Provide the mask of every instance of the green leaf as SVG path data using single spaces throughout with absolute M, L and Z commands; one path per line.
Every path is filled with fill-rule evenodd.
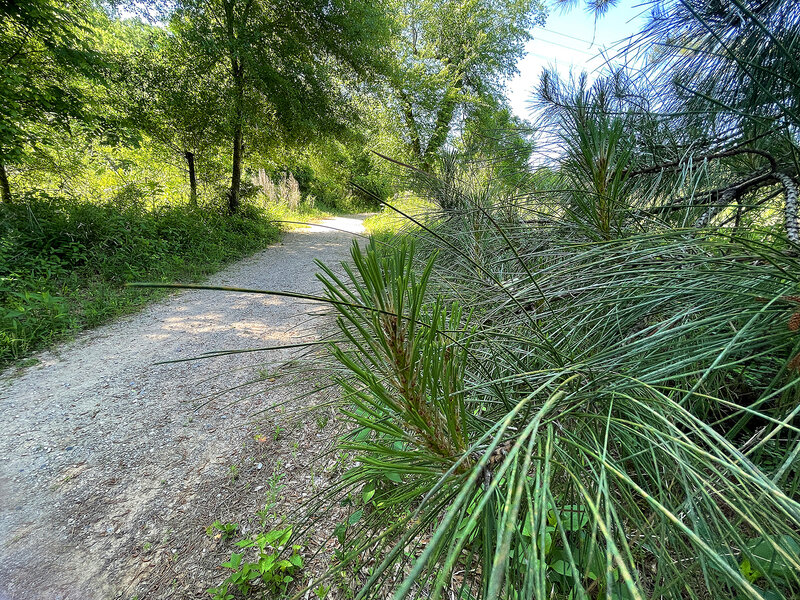
M 274 569 L 277 556 L 276 554 L 269 554 L 271 555 L 266 555 L 261 558 L 258 564 L 259 569 L 262 574 L 270 572 Z
M 558 560 L 550 565 L 553 570 L 562 575 L 567 576 L 572 576 L 572 569 L 570 565 L 566 561 Z
M 533 527 L 531 517 L 524 519 L 524 522 L 521 534 L 527 537 L 532 537 L 533 533 L 532 529 Z
M 350 525 L 354 525 L 356 523 L 362 518 L 363 514 L 363 509 L 359 509 L 349 516 L 348 520 L 348 524 Z
M 371 432 L 371 430 L 365 427 L 358 430 L 352 438 L 356 441 L 365 441 L 369 439 Z
M 560 512 L 561 523 L 565 531 L 579 531 L 589 523 L 589 513 L 583 505 L 565 505 Z
M 394 472 L 388 472 L 384 474 L 386 478 L 393 482 L 398 483 L 402 483 L 402 479 L 400 475 L 398 473 Z
M 366 486 L 362 492 L 362 501 L 366 504 L 372 499 L 375 494 L 376 490 L 374 484 L 370 484 Z
M 750 577 L 756 576 L 751 581 L 758 579 L 755 573 L 781 577 L 786 577 L 795 573 L 796 569 L 791 563 L 800 561 L 800 545 L 789 535 L 770 537 L 763 536 L 752 540 L 748 543 L 747 548 L 753 556 L 750 560 L 745 558 L 742 564 L 748 562 Z M 782 555 L 775 546 L 781 548 L 788 558 Z
M 230 560 L 220 566 L 233 569 L 238 569 L 244 555 L 243 553 L 241 554 L 232 553 Z
M 742 574 L 746 579 L 752 583 L 761 577 L 763 575 L 759 571 L 753 568 L 749 560 L 750 559 L 745 558 L 740 564 L 739 569 Z
M 762 596 L 764 600 L 786 600 L 786 596 L 783 595 L 773 590 L 763 589 L 757 586 L 753 586 L 756 591 Z
M 347 522 L 343 522 L 338 524 L 334 531 L 335 534 L 339 543 L 343 545 L 345 542 L 345 538 L 347 527 Z
M 269 546 L 277 547 L 285 545 L 291 537 L 292 532 L 292 528 L 290 527 L 285 529 L 275 530 L 264 534 L 263 538 Z

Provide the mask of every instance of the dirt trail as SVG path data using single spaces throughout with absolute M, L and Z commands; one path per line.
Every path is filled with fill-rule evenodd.
M 245 514 L 277 494 L 276 476 L 284 475 L 282 501 L 291 503 L 306 497 L 308 454 L 324 445 L 327 417 L 302 421 L 289 431 L 280 431 L 268 417 L 256 426 L 249 417 L 256 411 L 293 393 L 272 383 L 275 366 L 294 356 L 289 352 L 247 354 L 158 366 L 152 363 L 223 349 L 269 346 L 312 340 L 318 333 L 308 315 L 312 305 L 288 298 L 194 290 L 181 292 L 126 319 L 84 334 L 78 340 L 37 357 L 42 362 L 19 373 L 5 372 L 0 386 L 0 599 L 210 598 L 205 590 L 225 576 L 215 568 L 227 549 L 203 532 L 213 519 L 238 520 L 246 531 Z M 213 276 L 211 284 L 263 289 L 320 292 L 313 262 L 316 257 L 333 266 L 346 259 L 353 236 L 320 226 L 288 233 L 281 242 Z M 363 229 L 359 218 L 335 218 L 324 224 L 355 233 Z M 199 409 L 197 399 L 255 379 L 260 383 L 220 396 Z M 232 404 L 233 399 L 247 395 L 251 397 Z

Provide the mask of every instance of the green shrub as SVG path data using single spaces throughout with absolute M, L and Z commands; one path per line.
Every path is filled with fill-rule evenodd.
M 0 364 L 16 359 L 82 328 L 95 326 L 116 316 L 135 309 L 162 292 L 151 290 L 123 288 L 125 283 L 136 281 L 193 282 L 212 272 L 227 262 L 251 253 L 276 239 L 278 232 L 265 211 L 246 205 L 239 215 L 229 216 L 220 210 L 187 206 L 161 206 L 147 211 L 141 202 L 118 202 L 99 204 L 41 194 L 32 194 L 17 202 L 0 206 Z

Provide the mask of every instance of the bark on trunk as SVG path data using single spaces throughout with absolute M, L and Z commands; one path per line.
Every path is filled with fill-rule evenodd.
M 412 152 L 416 159 L 421 160 L 423 156 L 420 137 L 416 122 L 412 104 L 408 96 L 403 90 L 399 90 L 399 94 L 403 105 L 403 114 L 406 126 L 409 134 Z
M 234 125 L 231 187 L 229 191 L 228 206 L 230 214 L 234 214 L 238 211 L 240 204 L 240 193 L 243 145 L 243 121 L 244 85 L 243 68 L 240 61 L 233 55 L 231 61 L 231 68 L 234 84 Z
M 184 154 L 186 159 L 189 173 L 190 193 L 190 201 L 193 206 L 197 206 L 197 185 L 196 176 L 194 155 L 192 152 L 187 150 Z
M 5 166 L 1 161 L 0 163 L 0 199 L 3 202 L 11 202 L 12 199 L 10 187 Z
M 230 62 L 231 74 L 234 86 L 233 109 L 234 113 L 233 150 L 231 185 L 228 197 L 228 208 L 230 214 L 234 214 L 238 211 L 240 204 L 240 193 L 243 145 L 244 95 L 244 68 L 241 58 L 238 53 L 239 38 L 247 29 L 249 21 L 249 14 L 253 4 L 253 0 L 249 0 L 245 3 L 241 13 L 237 15 L 234 9 L 235 0 L 223 0 L 223 5 L 228 42 L 230 43 Z
M 241 123 L 237 123 L 235 127 L 233 145 L 233 159 L 231 185 L 229 192 L 228 207 L 230 213 L 234 214 L 238 211 L 240 204 L 241 167 L 243 144 L 243 135 Z

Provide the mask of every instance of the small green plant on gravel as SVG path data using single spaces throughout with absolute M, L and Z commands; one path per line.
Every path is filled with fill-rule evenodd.
M 304 564 L 300 545 L 293 545 L 289 548 L 288 543 L 292 535 L 292 528 L 288 527 L 267 532 L 261 532 L 250 538 L 242 540 L 236 544 L 243 552 L 232 552 L 230 559 L 220 566 L 233 571 L 220 586 L 207 590 L 214 600 L 229 600 L 234 597 L 230 590 L 235 589 L 246 598 L 254 590 L 259 589 L 273 596 L 286 593 L 288 587 L 294 581 Z M 252 559 L 245 558 L 250 555 Z
M 161 543 L 163 545 L 167 545 L 170 540 L 172 536 L 173 532 L 172 528 L 167 528 L 162 538 Z
M 258 380 L 262 381 L 267 380 L 274 381 L 275 376 L 274 372 L 266 368 L 260 368 L 257 372 L 257 376 Z
M 226 540 L 233 538 L 236 534 L 239 528 L 238 524 L 230 522 L 223 523 L 218 519 L 206 528 L 206 534 L 210 537 L 215 535 L 214 531 L 218 531 L 221 539 Z
M 282 430 L 283 429 L 279 426 L 281 425 L 276 424 L 273 434 L 273 441 L 278 441 L 280 437 Z
M 351 457 L 346 451 L 340 450 L 337 454 L 335 460 L 331 464 L 326 467 L 325 471 L 336 473 L 344 470 L 351 461 Z
M 315 418 L 315 422 L 318 429 L 323 430 L 327 425 L 331 416 L 326 412 L 318 412 Z
M 276 518 L 276 516 L 273 512 L 282 492 L 287 486 L 281 482 L 285 475 L 281 470 L 283 465 L 279 459 L 276 464 L 275 468 L 267 481 L 267 489 L 265 493 L 265 503 L 264 507 L 255 513 L 260 519 L 262 528 L 266 527 L 267 523 Z
M 228 469 L 230 474 L 232 483 L 235 482 L 238 478 L 240 474 L 240 468 L 235 464 L 231 464 Z
M 355 597 L 356 591 L 354 588 L 354 583 L 357 579 L 357 573 L 360 566 L 359 556 L 351 557 L 352 549 L 347 551 L 338 549 L 334 550 L 332 558 L 333 572 L 333 582 L 336 587 L 339 596 L 349 600 Z

